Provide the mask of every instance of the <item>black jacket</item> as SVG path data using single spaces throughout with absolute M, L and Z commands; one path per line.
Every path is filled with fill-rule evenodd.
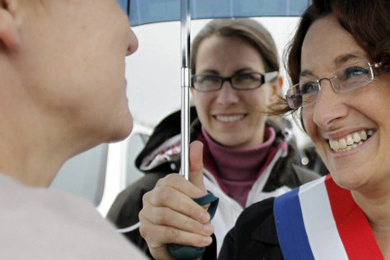
M 274 217 L 273 210 L 273 206 L 274 198 L 270 198 L 257 203 L 256 203 L 245 209 L 238 219 L 234 228 L 230 230 L 225 238 L 218 260 L 282 260 L 284 259 L 282 254 L 278 239 Z M 214 256 L 209 256 L 206 260 L 214 259 Z

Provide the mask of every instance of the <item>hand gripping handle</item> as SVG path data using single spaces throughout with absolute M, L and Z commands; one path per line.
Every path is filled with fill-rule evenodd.
M 175 259 L 182 260 L 193 260 L 198 258 L 202 256 L 205 250 L 205 248 L 204 247 L 200 248 L 191 246 L 187 246 L 174 244 L 169 244 L 168 249 L 170 253 Z M 210 215 L 211 219 L 213 218 L 217 208 L 219 199 L 211 193 L 209 193 L 204 196 L 199 198 L 192 199 L 197 203 L 202 206 L 205 205 L 210 204 L 210 207 L 208 208 L 208 212 Z

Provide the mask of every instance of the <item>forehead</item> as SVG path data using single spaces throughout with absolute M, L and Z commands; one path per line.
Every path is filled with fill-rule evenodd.
M 220 71 L 228 68 L 232 70 L 236 70 L 246 68 L 251 69 L 264 70 L 264 65 L 261 57 L 257 49 L 250 43 L 246 40 L 239 37 L 230 37 L 213 35 L 203 40 L 199 47 L 196 62 L 197 71 L 204 69 L 214 69 Z
M 302 46 L 301 59 L 301 71 L 309 70 L 312 71 L 322 71 L 331 72 L 341 66 L 349 60 L 347 57 L 359 59 L 366 56 L 364 51 L 355 41 L 350 33 L 340 26 L 336 19 L 332 16 L 328 16 L 320 19 L 314 22 L 309 29 L 306 35 Z

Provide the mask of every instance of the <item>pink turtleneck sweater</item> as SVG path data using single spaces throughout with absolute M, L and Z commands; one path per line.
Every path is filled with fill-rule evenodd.
M 276 134 L 274 128 L 268 127 L 265 132 L 264 143 L 258 146 L 247 149 L 232 149 L 221 145 L 216 142 L 208 135 L 206 131 L 202 128 L 202 133 L 207 145 L 213 160 L 207 160 L 207 162 L 214 162 L 213 168 L 214 168 L 216 172 L 211 171 L 218 176 L 214 176 L 219 178 L 219 182 L 223 184 L 224 188 L 228 190 L 230 196 L 236 200 L 241 206 L 245 208 L 248 194 L 253 184 L 260 175 L 260 172 L 268 156 L 271 146 L 275 139 Z M 205 163 L 206 169 L 207 167 L 207 163 Z

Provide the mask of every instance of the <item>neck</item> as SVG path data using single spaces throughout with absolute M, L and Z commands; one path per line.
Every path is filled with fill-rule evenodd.
M 368 196 L 366 194 L 353 191 L 352 195 L 355 201 L 363 211 L 367 217 L 379 247 L 385 259 L 390 260 L 390 196 L 388 192 L 383 192 L 383 193 L 376 191 L 374 197 L 372 192 L 367 192 Z
M 221 181 L 228 191 L 230 196 L 240 203 L 243 208 L 245 208 L 248 194 L 259 175 L 264 167 L 265 162 L 269 155 L 269 152 L 276 135 L 273 128 L 269 127 L 266 131 L 264 138 L 265 142 L 257 146 L 246 149 L 233 149 L 220 145 L 212 139 L 204 129 L 202 129 L 202 134 L 206 141 L 212 157 L 216 172 L 215 173 Z M 209 167 L 206 162 L 206 167 Z
M 263 143 L 253 147 L 245 149 L 233 149 L 224 146 L 214 141 L 203 128 L 202 133 L 206 140 L 219 172 L 220 177 L 228 179 L 232 181 L 243 181 L 254 180 L 259 172 L 268 156 L 269 151 L 275 139 L 276 134 L 273 128 L 269 127 L 265 130 L 264 142 Z
M 44 146 L 46 145 L 37 143 L 32 149 L 28 147 L 15 145 L 11 146 L 1 141 L 2 143 L 0 146 L 0 172 L 10 176 L 11 177 L 26 185 L 33 186 L 45 187 L 49 186 L 60 168 L 65 161 L 65 156 L 57 152 L 62 149 L 57 147 L 57 151 L 51 150 Z
M 14 71 L 9 71 L 0 61 L 0 74 L 4 88 L 0 88 L 0 172 L 9 176 L 27 185 L 47 187 L 52 182 L 57 172 L 66 160 L 79 152 L 83 151 L 94 144 L 87 143 L 88 139 L 94 139 L 86 134 L 83 137 L 78 129 L 72 129 L 71 120 L 65 121 L 66 112 L 62 107 L 58 108 L 48 103 L 48 100 L 41 98 L 29 84 L 25 84 L 22 77 Z
M 63 136 L 59 138 L 60 131 L 50 128 L 48 122 L 40 120 L 28 120 L 32 118 L 15 117 L 19 120 L 5 120 L 8 118 L 2 117 L 0 121 L 5 124 L 0 128 L 0 172 L 9 176 L 27 185 L 46 187 L 50 185 L 57 172 L 66 160 L 76 153 L 71 148 L 72 142 Z

